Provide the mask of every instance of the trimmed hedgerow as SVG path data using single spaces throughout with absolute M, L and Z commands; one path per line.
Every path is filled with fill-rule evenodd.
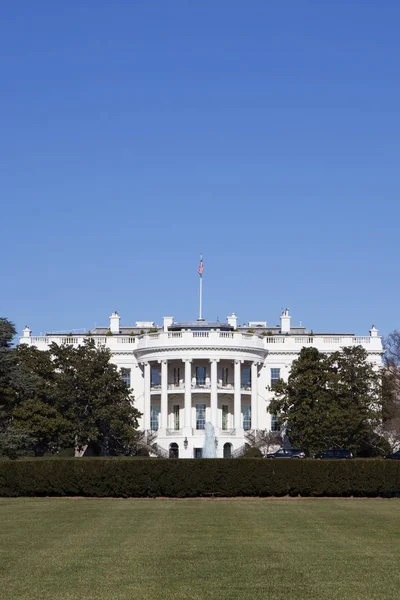
M 79 496 L 102 497 L 193 497 L 214 495 L 223 497 L 244 496 L 350 496 L 383 497 L 400 496 L 400 461 L 374 459 L 336 460 L 295 460 L 231 459 L 197 460 L 125 459 L 30 459 L 19 461 L 0 461 L 0 496 L 6 497 L 23 496 Z

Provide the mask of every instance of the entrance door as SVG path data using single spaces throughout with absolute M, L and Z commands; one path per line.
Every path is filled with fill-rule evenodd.
M 177 443 L 171 443 L 169 447 L 169 458 L 179 458 L 179 447 Z
M 225 443 L 223 447 L 223 457 L 226 458 L 231 458 L 232 456 L 232 444 L 230 443 Z
M 194 458 L 202 458 L 202 450 L 204 449 L 200 448 L 194 448 Z

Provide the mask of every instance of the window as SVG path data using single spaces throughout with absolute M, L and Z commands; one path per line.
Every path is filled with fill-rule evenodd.
M 126 384 L 129 387 L 131 387 L 131 369 L 125 368 L 121 368 L 121 375 L 122 379 Z
M 250 430 L 251 428 L 251 406 L 246 404 L 243 408 L 243 429 L 246 430 Z
M 249 388 L 251 385 L 251 371 L 250 367 L 246 367 L 242 369 L 241 376 L 241 380 L 242 388 Z
M 206 382 L 206 367 L 202 366 L 198 366 L 197 368 L 196 366 L 196 385 L 200 386 L 204 386 Z
M 279 417 L 277 414 L 273 414 L 271 418 L 271 431 L 278 432 L 276 431 L 280 431 L 280 426 L 279 428 L 278 421 Z
M 179 385 L 180 383 L 180 368 L 178 367 L 174 367 L 173 372 L 173 382 L 175 386 Z
M 194 458 L 202 458 L 202 454 L 203 450 L 202 448 L 194 448 Z
M 227 430 L 228 428 L 228 405 L 222 405 L 222 430 Z
M 173 410 L 174 426 L 174 430 L 176 430 L 176 431 L 180 429 L 180 406 L 178 405 L 174 405 Z
M 229 371 L 228 367 L 223 367 L 222 370 L 222 383 L 225 387 L 226 386 L 228 385 L 228 379 Z
M 150 427 L 152 431 L 157 431 L 159 427 L 159 418 L 160 406 L 158 405 L 152 405 L 151 408 L 150 423 Z
M 151 368 L 151 387 L 157 387 L 155 388 L 161 387 L 161 374 L 159 369 L 155 368 Z
M 205 417 L 206 405 L 204 404 L 196 404 L 196 429 L 199 430 L 204 430 L 205 428 Z
M 280 368 L 271 368 L 271 389 L 273 389 L 277 386 L 276 385 L 280 378 Z

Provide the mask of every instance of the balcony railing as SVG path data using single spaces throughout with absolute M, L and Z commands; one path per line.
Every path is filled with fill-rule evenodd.
M 220 431 L 220 437 L 227 436 L 232 436 L 236 435 L 236 430 L 235 428 L 231 428 L 223 429 L 223 427 Z
M 241 387 L 241 389 L 247 391 L 251 391 L 251 383 L 249 384 L 243 384 L 242 382 Z
M 208 382 L 192 382 L 191 386 L 192 388 L 209 389 L 211 388 L 211 384 Z
M 150 386 L 151 390 L 161 390 L 161 384 L 153 384 L 153 382 Z
M 185 386 L 183 381 L 179 383 L 169 383 L 168 385 L 168 389 L 171 390 L 183 390 Z
M 232 382 L 218 382 L 217 386 L 219 390 L 220 389 L 225 389 L 230 390 L 234 389 L 234 383 Z

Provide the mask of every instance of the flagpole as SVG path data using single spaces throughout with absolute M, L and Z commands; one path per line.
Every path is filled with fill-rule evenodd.
M 203 257 L 201 253 L 200 258 L 200 262 L 198 270 L 198 273 L 200 277 L 200 283 L 199 281 L 200 286 L 199 293 L 199 319 L 197 320 L 201 321 L 203 320 L 202 315 L 202 304 L 203 284 L 203 268 L 204 270 L 203 263 Z
M 202 318 L 202 284 L 203 278 L 201 273 L 200 278 L 200 289 L 199 306 L 199 319 L 201 322 Z

